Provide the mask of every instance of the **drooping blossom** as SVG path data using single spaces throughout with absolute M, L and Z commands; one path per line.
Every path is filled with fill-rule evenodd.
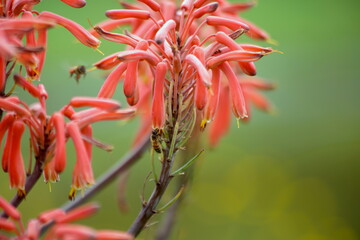
M 100 207 L 96 204 L 90 204 L 84 205 L 67 212 L 61 209 L 52 209 L 42 212 L 35 218 L 33 218 L 28 221 L 26 226 L 23 226 L 21 213 L 9 203 L 0 195 L 0 209 L 4 211 L 11 219 L 0 218 L 0 238 L 6 240 L 16 240 L 27 239 L 36 240 L 40 239 L 42 227 L 52 222 L 54 223 L 48 231 L 44 239 L 48 240 L 59 239 L 59 240 L 72 239 L 117 240 L 130 240 L 134 239 L 133 236 L 128 233 L 114 230 L 97 230 L 83 225 L 75 224 L 72 222 L 88 218 L 95 214 Z
M 99 147 L 105 148 L 109 147 L 92 138 L 91 124 L 100 121 L 125 119 L 131 117 L 135 111 L 134 109 L 120 109 L 120 104 L 116 101 L 102 98 L 80 97 L 75 97 L 71 99 L 68 105 L 64 106 L 61 110 L 50 115 L 47 114 L 46 105 L 47 94 L 45 88 L 42 84 L 36 85 L 25 80 L 26 79 L 16 73 L 14 76 L 15 83 L 23 88 L 34 97 L 38 99 L 38 102 L 29 106 L 17 97 L 0 98 L 0 109 L 5 112 L 5 116 L 0 122 L 0 148 L 5 137 L 4 150 L 2 154 L 2 171 L 9 172 L 10 186 L 18 189 L 19 194 L 25 195 L 25 185 L 26 173 L 23 160 L 21 146 L 22 135 L 26 126 L 30 134 L 30 140 L 31 150 L 36 161 L 35 166 L 40 167 L 43 171 L 44 177 L 46 182 L 53 182 L 59 180 L 59 174 L 66 168 L 66 142 L 70 137 L 73 141 L 77 153 L 76 162 L 73 174 L 73 182 L 70 197 L 74 198 L 76 190 L 80 190 L 94 183 L 91 162 L 91 150 L 93 144 Z M 90 107 L 88 109 L 77 112 L 73 109 L 80 107 Z M 66 122 L 64 118 L 68 118 L 71 121 Z

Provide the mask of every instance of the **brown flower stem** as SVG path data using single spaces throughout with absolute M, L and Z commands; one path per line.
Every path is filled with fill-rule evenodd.
M 156 208 L 160 201 L 166 189 L 172 178 L 171 174 L 171 170 L 173 163 L 176 151 L 169 151 L 170 146 L 169 148 L 163 151 L 164 157 L 163 159 L 161 172 L 155 187 L 148 201 L 143 201 L 143 206 L 140 212 L 128 231 L 131 234 L 136 237 L 145 227 L 150 218 L 156 213 L 157 213 Z M 172 154 L 170 156 L 169 152 Z
M 145 136 L 141 142 L 122 158 L 113 166 L 105 173 L 97 179 L 95 184 L 88 189 L 81 198 L 78 198 L 62 206 L 62 210 L 69 211 L 75 208 L 93 196 L 98 193 L 121 174 L 125 172 L 138 160 L 139 160 L 142 155 L 145 151 L 149 145 L 149 136 Z M 41 230 L 41 234 L 44 234 L 45 232 L 53 223 L 51 223 L 42 226 Z
M 164 240 L 169 239 L 169 238 L 176 223 L 177 214 L 187 194 L 190 190 L 189 189 L 189 185 L 191 185 L 194 170 L 194 166 L 191 166 L 187 171 L 185 175 L 183 176 L 179 176 L 177 179 L 177 184 L 176 191 L 177 193 L 180 189 L 185 187 L 185 190 L 177 200 L 177 201 L 173 203 L 165 214 L 166 214 L 162 220 L 162 223 L 157 230 L 157 231 L 156 235 L 154 239 L 157 240 Z M 185 158 L 182 160 L 186 160 L 189 158 Z M 186 156 L 189 154 L 185 154 Z
M 155 188 L 148 201 L 143 203 L 143 207 L 135 220 L 129 229 L 128 232 L 136 237 L 145 227 L 149 219 L 156 213 L 157 213 L 156 208 L 166 190 L 168 185 L 171 181 L 172 177 L 170 173 L 174 157 L 174 153 L 170 158 L 165 158 L 163 162 L 160 176 Z
M 180 128 L 180 121 L 182 113 L 182 95 L 178 94 L 172 81 L 169 92 L 169 99 L 175 99 L 174 97 L 176 94 L 178 100 L 175 105 L 173 102 L 169 101 L 168 106 L 168 112 L 171 112 L 171 116 L 168 121 L 165 127 L 165 132 L 166 130 L 168 138 L 164 140 L 166 146 L 162 153 L 162 166 L 160 174 L 154 190 L 148 200 L 143 202 L 143 206 L 134 222 L 129 228 L 128 232 L 136 237 L 146 226 L 149 220 L 153 215 L 157 213 L 156 209 L 170 182 L 173 177 L 171 174 L 172 168 L 177 150 L 178 141 L 177 139 Z

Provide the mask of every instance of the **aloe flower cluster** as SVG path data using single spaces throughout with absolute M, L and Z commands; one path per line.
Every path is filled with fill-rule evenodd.
M 178 122 L 180 131 L 186 132 L 183 139 L 187 138 L 191 131 L 196 112 L 201 120 L 201 129 L 205 128 L 206 124 L 215 120 L 210 132 L 211 139 L 209 143 L 216 144 L 221 136 L 226 132 L 231 119 L 228 115 L 231 109 L 236 118 L 245 121 L 250 117 L 250 101 L 267 112 L 270 108 L 270 104 L 257 90 L 273 89 L 273 85 L 256 78 L 243 77 L 256 75 L 256 67 L 253 63 L 274 50 L 249 44 L 239 44 L 235 40 L 245 34 L 254 39 L 270 41 L 268 34 L 253 24 L 237 16 L 237 13 L 249 9 L 254 3 L 231 4 L 226 1 L 209 2 L 205 1 L 185 1 L 178 7 L 175 2 L 139 0 L 138 4 L 123 4 L 125 9 L 107 11 L 106 16 L 110 19 L 101 23 L 94 28 L 93 35 L 114 42 L 128 45 L 127 50 L 114 53 L 94 64 L 96 68 L 104 70 L 115 68 L 107 78 L 98 95 L 100 97 L 109 98 L 113 96 L 116 87 L 123 75 L 123 90 L 129 105 L 137 107 L 143 115 L 143 125 L 140 129 L 139 136 L 152 129 L 159 129 L 166 134 Z M 108 32 L 119 26 L 130 26 L 131 29 L 123 34 Z M 151 122 L 148 116 L 151 112 Z
M 111 99 L 120 80 L 123 79 L 123 91 L 129 105 L 135 106 L 142 117 L 142 124 L 137 138 L 151 131 L 154 150 L 160 153 L 162 167 L 157 187 L 139 215 L 138 220 L 143 223 L 150 217 L 170 180 L 170 170 L 173 164 L 175 153 L 185 145 L 198 121 L 202 130 L 212 121 L 210 132 L 210 144 L 215 145 L 228 129 L 231 119 L 229 115 L 231 110 L 237 120 L 245 121 L 249 118 L 251 102 L 263 110 L 268 111 L 271 104 L 257 91 L 270 89 L 274 87 L 258 78 L 249 78 L 257 74 L 254 62 L 275 51 L 270 48 L 247 44 L 239 44 L 236 40 L 246 34 L 253 39 L 270 41 L 268 34 L 250 22 L 240 18 L 237 14 L 252 7 L 253 3 L 230 4 L 226 1 L 211 2 L 204 0 L 185 0 L 178 6 L 172 1 L 139 0 L 136 4 L 122 3 L 125 9 L 109 10 L 104 14 L 110 19 L 97 25 L 92 32 L 94 36 L 103 38 L 110 41 L 127 45 L 126 50 L 117 52 L 102 59 L 93 65 L 97 68 L 103 70 L 115 69 L 108 76 L 97 96 Z M 131 26 L 122 34 L 111 31 L 120 26 Z M 129 230 L 136 235 L 140 228 L 138 222 Z

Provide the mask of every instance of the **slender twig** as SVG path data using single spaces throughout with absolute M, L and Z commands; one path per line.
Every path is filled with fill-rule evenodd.
M 163 163 L 161 172 L 158 183 L 157 183 L 155 188 L 148 201 L 144 203 L 143 207 L 135 220 L 129 229 L 128 232 L 136 237 L 145 227 L 149 219 L 156 213 L 157 213 L 156 208 L 166 190 L 169 183 L 172 177 L 170 175 L 171 168 L 174 158 L 174 153 L 172 158 L 165 158 Z
M 142 142 L 135 147 L 106 172 L 97 179 L 95 184 L 89 188 L 87 190 L 82 197 L 77 199 L 62 206 L 62 209 L 67 212 L 73 209 L 92 197 L 93 196 L 98 193 L 109 184 L 122 173 L 126 172 L 137 160 L 139 160 L 142 155 L 147 148 L 149 144 L 149 136 L 144 136 Z M 53 223 L 51 223 L 42 226 L 41 230 L 41 234 L 44 234 L 45 232 Z

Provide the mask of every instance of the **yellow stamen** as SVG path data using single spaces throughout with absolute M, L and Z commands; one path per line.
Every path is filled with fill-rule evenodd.
M 236 119 L 237 121 L 237 127 L 240 128 L 240 119 Z
M 49 189 L 50 194 L 52 192 L 52 188 L 50 180 L 49 182 L 47 182 Z
M 279 54 L 284 54 L 284 52 L 277 50 L 273 50 L 270 52 L 281 53 Z
M 104 55 L 104 53 L 98 48 L 93 48 L 102 55 Z
M 25 200 L 26 196 L 26 192 L 25 189 L 21 188 L 18 188 L 17 191 L 18 196 L 23 197 Z
M 201 122 L 200 126 L 200 130 L 203 131 L 205 130 L 207 124 L 207 120 L 205 119 L 204 118 Z
M 68 196 L 69 200 L 73 201 L 75 199 L 76 193 L 76 189 L 73 187 L 71 187 L 70 191 Z

